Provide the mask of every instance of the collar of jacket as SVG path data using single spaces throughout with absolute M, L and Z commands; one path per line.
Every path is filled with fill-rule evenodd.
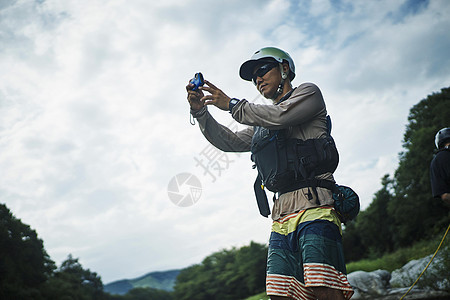
M 293 89 L 283 96 L 275 105 L 277 105 L 284 101 L 288 99 L 296 88 L 293 88 Z

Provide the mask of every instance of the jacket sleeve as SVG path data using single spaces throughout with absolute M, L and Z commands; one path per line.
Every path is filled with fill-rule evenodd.
M 295 89 L 290 98 L 282 102 L 278 105 L 262 105 L 250 103 L 245 100 L 241 100 L 233 109 L 232 116 L 237 122 L 248 125 L 265 127 L 271 129 L 279 129 L 302 124 L 311 120 L 322 114 L 326 115 L 326 107 L 320 90 L 314 83 L 304 83 Z
M 217 122 L 208 111 L 206 106 L 198 111 L 191 111 L 191 113 L 198 121 L 201 132 L 212 145 L 225 152 L 245 152 L 250 151 L 251 140 L 253 135 L 253 127 L 249 127 L 243 130 L 235 132 Z

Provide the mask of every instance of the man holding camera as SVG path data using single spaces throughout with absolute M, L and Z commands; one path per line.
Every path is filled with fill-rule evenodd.
M 291 82 L 295 76 L 295 65 L 289 54 L 278 48 L 266 47 L 255 52 L 252 57 L 241 65 L 240 77 L 247 81 L 252 81 L 257 89 L 264 97 L 273 101 L 273 105 L 253 104 L 244 99 L 229 98 L 224 92 L 209 81 L 205 81 L 205 85 L 197 88 L 191 82 L 186 87 L 192 116 L 198 120 L 201 131 L 211 144 L 225 152 L 252 152 L 252 156 L 258 169 L 259 178 L 264 186 L 279 195 L 274 198 L 272 213 L 272 232 L 270 237 L 266 281 L 267 294 L 273 299 L 349 299 L 354 292 L 347 280 L 342 244 L 341 222 L 333 207 L 334 202 L 330 185 L 334 185 L 333 173 L 337 165 L 336 159 L 330 164 L 322 153 L 317 153 L 316 146 L 325 147 L 335 142 L 329 137 L 330 126 L 323 97 L 319 88 L 311 83 L 304 83 L 293 89 Z M 216 121 L 208 111 L 207 105 L 213 105 L 224 111 L 229 111 L 236 122 L 250 126 L 242 131 L 233 132 Z M 255 182 L 255 189 L 261 214 L 267 217 L 271 212 L 266 199 L 262 201 L 261 193 L 265 194 Z M 279 155 L 284 155 L 282 165 L 288 165 L 276 174 L 268 161 L 273 155 L 277 160 Z M 306 155 L 300 160 L 291 158 L 296 155 Z M 294 167 L 290 166 L 291 161 L 297 161 Z M 285 148 L 296 149 L 290 152 Z

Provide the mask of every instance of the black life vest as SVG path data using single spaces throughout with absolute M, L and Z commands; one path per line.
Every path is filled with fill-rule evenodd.
M 265 187 L 272 192 L 281 194 L 306 187 L 311 187 L 316 194 L 316 187 L 323 187 L 333 190 L 335 186 L 334 182 L 323 180 L 317 180 L 315 176 L 329 172 L 333 173 L 337 168 L 339 160 L 338 152 L 334 141 L 330 134 L 331 130 L 331 119 L 327 116 L 328 129 L 327 136 L 323 138 L 303 140 L 287 137 L 287 129 L 277 130 L 271 130 L 260 126 L 255 127 L 251 145 L 251 158 L 259 172 L 254 187 L 259 209 L 261 214 L 266 217 L 270 214 L 267 198 L 263 189 Z

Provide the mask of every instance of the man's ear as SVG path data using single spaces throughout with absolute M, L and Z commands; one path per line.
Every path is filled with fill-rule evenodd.
M 282 65 L 282 69 L 283 73 L 285 73 L 287 76 L 285 77 L 289 77 L 288 76 L 290 72 L 290 69 L 288 64 L 287 63 L 283 63 Z

